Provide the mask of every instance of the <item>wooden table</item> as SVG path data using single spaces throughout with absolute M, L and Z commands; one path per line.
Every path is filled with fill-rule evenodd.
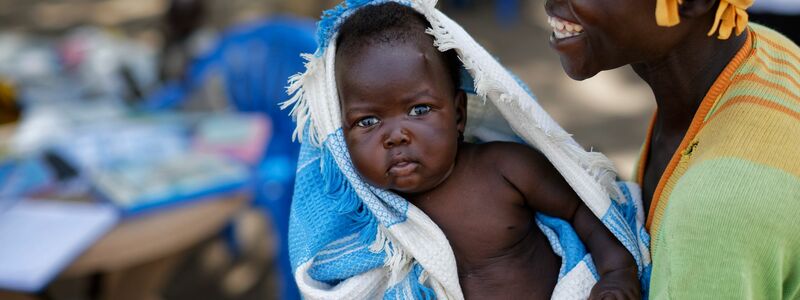
M 124 220 L 87 250 L 61 273 L 58 279 L 65 279 L 90 276 L 97 276 L 101 279 L 98 298 L 119 300 L 134 299 L 138 300 L 159 299 L 158 292 L 185 250 L 219 233 L 232 217 L 247 206 L 249 198 L 245 192 L 221 197 L 203 199 Z M 36 299 L 35 296 L 0 291 L 0 299 Z
M 130 299 L 136 300 L 159 299 L 157 293 L 168 278 L 176 264 L 188 249 L 220 233 L 229 220 L 237 213 L 245 209 L 250 201 L 249 193 L 242 191 L 238 193 L 208 197 L 124 219 L 118 225 L 96 242 L 63 271 L 56 280 L 92 277 L 100 279 L 99 295 L 95 298 L 103 299 L 124 300 Z M 10 138 L 16 129 L 16 124 L 0 125 L 0 149 L 9 146 Z M 40 299 L 36 296 L 5 291 L 0 290 L 0 300 L 27 299 Z
M 12 137 L 17 128 L 17 124 L 4 124 L 0 126 L 0 155 L 1 157 L 5 150 L 6 152 L 10 146 Z

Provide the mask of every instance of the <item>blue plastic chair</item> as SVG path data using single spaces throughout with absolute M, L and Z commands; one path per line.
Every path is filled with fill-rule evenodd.
M 520 4 L 520 0 L 496 0 L 495 7 L 496 18 L 505 25 L 509 25 L 514 23 L 518 20 L 519 16 Z
M 263 159 L 254 171 L 256 186 L 254 190 L 254 205 L 264 209 L 272 218 L 279 243 L 278 264 L 281 276 L 281 299 L 300 299 L 299 293 L 293 278 L 288 253 L 287 235 L 296 163 L 300 145 L 291 140 L 291 134 L 296 126 L 286 111 L 279 109 L 279 103 L 289 99 L 286 88 L 289 77 L 304 70 L 304 62 L 300 56 L 301 53 L 313 53 L 317 47 L 314 34 L 316 24 L 311 20 L 288 17 L 276 17 L 267 20 L 234 28 L 222 35 L 216 47 L 192 63 L 183 82 L 169 84 L 152 96 L 145 104 L 146 109 L 172 108 L 185 99 L 187 95 L 208 81 L 212 74 L 221 75 L 231 104 L 239 111 L 263 113 L 269 116 L 272 121 L 273 134 Z

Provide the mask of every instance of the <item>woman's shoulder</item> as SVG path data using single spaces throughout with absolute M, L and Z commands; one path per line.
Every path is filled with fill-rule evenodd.
M 730 78 L 730 83 L 725 90 L 715 102 L 707 117 L 707 123 L 717 115 L 729 108 L 740 105 L 765 107 L 774 112 L 782 113 L 796 120 L 800 120 L 800 69 L 796 66 L 800 65 L 800 48 L 791 41 L 777 32 L 761 25 L 753 24 L 749 27 L 750 41 L 752 47 L 742 63 L 733 73 Z M 750 112 L 748 116 L 763 114 L 762 112 Z
M 754 39 L 754 51 L 743 65 L 733 74 L 730 85 L 715 103 L 706 117 L 699 132 L 693 141 L 694 158 L 711 159 L 719 157 L 733 157 L 781 168 L 800 177 L 800 133 L 800 94 L 800 53 L 797 46 L 770 29 L 759 25 L 750 25 Z
M 702 161 L 725 157 L 738 159 L 766 165 L 781 169 L 800 177 L 800 115 L 785 111 L 779 107 L 754 103 L 736 105 L 716 114 L 713 120 L 705 125 L 692 142 L 692 149 L 687 149 L 694 160 Z

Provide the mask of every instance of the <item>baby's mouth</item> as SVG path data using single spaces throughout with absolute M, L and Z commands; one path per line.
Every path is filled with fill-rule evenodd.
M 397 158 L 390 161 L 390 166 L 386 172 L 386 176 L 393 176 L 398 177 L 407 176 L 413 173 L 418 168 L 419 164 L 411 159 L 405 158 Z
M 553 38 L 558 40 L 573 37 L 579 35 L 583 33 L 583 29 L 582 25 L 570 22 L 560 18 L 553 16 L 548 16 L 548 22 L 553 29 Z

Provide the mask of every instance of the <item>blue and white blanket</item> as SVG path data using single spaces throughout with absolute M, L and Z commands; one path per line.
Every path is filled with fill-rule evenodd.
M 319 47 L 316 53 L 307 55 L 306 71 L 292 78 L 289 89 L 294 97 L 283 105 L 291 108 L 298 125 L 296 133 L 303 143 L 299 158 L 289 234 L 289 247 L 295 279 L 305 299 L 426 299 L 430 298 L 463 299 L 453 252 L 443 232 L 419 209 L 395 193 L 372 186 L 361 179 L 351 162 L 342 133 L 338 96 L 334 76 L 335 43 L 338 27 L 348 16 L 363 6 L 387 1 L 349 0 L 324 14 L 318 28 Z M 426 31 L 436 39 L 434 45 L 441 51 L 455 49 L 465 68 L 465 89 L 477 94 L 469 100 L 470 117 L 466 134 L 484 140 L 510 136 L 543 152 L 586 204 L 634 256 L 646 290 L 650 267 L 649 238 L 644 228 L 639 188 L 634 185 L 615 182 L 616 174 L 610 161 L 603 154 L 585 151 L 540 107 L 526 86 L 504 68 L 457 24 L 435 8 L 436 0 L 396 0 L 412 7 L 424 15 L 433 26 Z M 562 220 L 538 214 L 535 219 L 549 239 L 555 252 L 563 258 L 558 284 L 553 294 L 553 299 L 586 299 L 598 276 L 590 256 L 570 225 Z

